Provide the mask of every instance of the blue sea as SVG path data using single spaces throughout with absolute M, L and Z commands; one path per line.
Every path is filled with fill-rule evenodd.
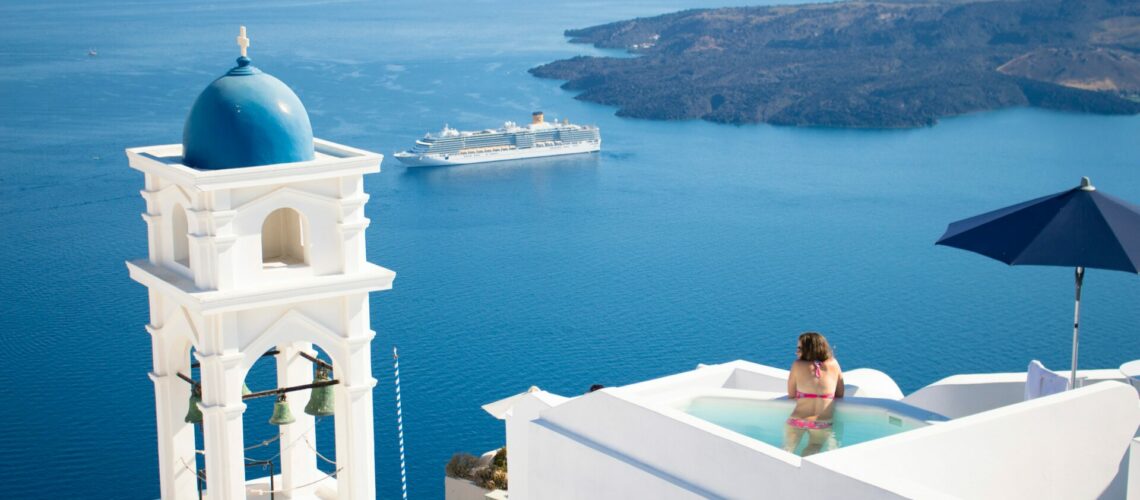
M 1109 117 L 1020 109 L 961 116 L 915 130 L 841 130 L 632 120 L 616 117 L 614 108 L 578 101 L 556 81 L 532 78 L 527 68 L 576 55 L 622 55 L 567 42 L 562 30 L 691 8 L 721 6 L 725 1 L 694 0 L 517 2 L 464 0 L 161 2 L 9 0 L 0 5 L 0 366 L 0 482 L 8 498 L 92 497 L 146 499 L 158 496 L 146 289 L 130 280 L 123 261 L 146 256 L 142 174 L 128 168 L 123 148 L 180 142 L 184 119 L 197 93 L 234 64 L 238 24 L 249 26 L 253 64 L 291 85 L 308 109 L 317 137 L 386 154 L 381 173 L 367 177 L 368 259 L 398 272 L 393 290 L 372 295 L 378 493 L 392 499 L 400 492 L 391 347 L 400 348 L 410 496 L 442 498 L 443 466 L 455 451 L 480 453 L 503 444 L 503 426 L 479 406 L 535 386 L 565 395 L 582 394 L 591 384 L 620 385 L 739 358 L 783 367 L 791 362 L 798 332 L 817 329 L 828 336 L 845 368 L 872 367 L 890 374 L 907 393 L 956 372 L 1022 371 L 1033 358 L 1060 370 L 1069 367 L 1074 270 L 1007 266 L 972 253 L 932 245 L 951 221 L 1074 186 L 1086 175 L 1103 191 L 1140 202 L 1140 117 Z M 449 168 L 406 169 L 389 157 L 429 130 L 494 128 L 506 120 L 525 121 L 533 111 L 602 127 L 604 146 L 601 154 Z M 1089 270 L 1082 303 L 1081 366 L 1111 368 L 1140 356 L 1140 279 L 1125 273 Z M 272 434 L 268 399 L 250 402 L 245 437 L 251 445 Z M 262 361 L 248 380 L 255 390 L 272 387 L 272 362 Z M 322 428 L 322 454 L 331 447 L 330 429 Z M 271 457 L 272 448 L 257 448 L 248 457 Z

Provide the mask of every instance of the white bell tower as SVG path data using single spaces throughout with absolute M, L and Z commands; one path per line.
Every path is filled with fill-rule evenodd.
M 244 52 L 249 43 L 242 28 L 239 64 L 201 93 L 187 120 L 182 143 L 126 149 L 130 167 L 145 174 L 145 199 L 149 258 L 126 262 L 132 279 L 148 288 L 150 319 L 147 327 L 152 343 L 161 497 L 165 499 L 198 499 L 194 424 L 186 422 L 191 385 L 179 376 L 191 374 L 191 361 L 199 362 L 206 490 L 210 499 L 235 499 L 258 495 L 247 487 L 243 433 L 243 383 L 249 369 L 264 353 L 275 349 L 278 389 L 313 383 L 313 363 L 300 355 L 318 346 L 332 359 L 335 403 L 335 478 L 317 468 L 315 418 L 300 411 L 309 399 L 309 389 L 287 393 L 297 421 L 280 427 L 280 471 L 273 488 L 278 498 L 309 498 L 370 499 L 375 498 L 371 344 L 372 338 L 368 293 L 391 288 L 395 273 L 366 261 L 364 174 L 379 172 L 382 155 L 312 138 L 308 117 L 298 98 L 283 83 L 251 66 Z

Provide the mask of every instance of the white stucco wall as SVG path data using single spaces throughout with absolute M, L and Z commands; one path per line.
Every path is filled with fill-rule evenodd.
M 529 471 L 531 460 L 530 453 L 533 448 L 527 437 L 531 422 L 540 416 L 540 412 L 566 400 L 562 397 L 543 392 L 534 392 L 523 395 L 510 410 L 510 417 L 506 422 L 506 437 L 507 457 L 509 472 L 509 486 L 510 494 L 515 498 L 527 498 L 530 490 L 530 475 Z
M 1013 373 L 972 374 L 956 375 L 942 379 L 911 394 L 901 400 L 905 403 L 953 418 L 961 417 L 1017 403 L 1023 401 L 1026 378 L 1026 372 Z M 1086 386 L 1107 381 L 1123 381 L 1123 375 L 1119 370 L 1102 369 L 1098 370 L 1079 370 L 1078 376 Z M 1063 372 L 1067 378 L 1069 372 Z
M 1056 499 L 1096 498 L 1119 490 L 1115 482 L 1130 440 L 1140 423 L 1140 403 L 1133 388 L 1115 382 L 1107 382 L 950 421 L 814 456 L 810 461 L 836 472 L 883 486 L 918 484 L 959 498 Z
M 563 401 L 519 404 L 519 419 L 508 416 L 508 450 L 511 462 L 512 498 L 790 498 L 802 496 L 864 498 L 1124 498 L 1130 469 L 1137 469 L 1125 459 L 1140 422 L 1140 404 L 1134 389 L 1115 382 L 1090 385 L 1079 390 L 1021 403 L 1025 375 L 1009 374 L 952 377 L 939 383 L 944 387 L 915 399 L 948 412 L 975 415 L 801 459 L 796 456 L 670 408 L 669 404 L 696 391 L 749 392 L 778 398 L 774 388 L 783 389 L 784 370 L 735 361 L 624 387 L 611 388 Z M 891 379 L 877 370 L 851 371 L 863 390 L 889 395 L 898 389 Z M 1089 371 L 1090 379 L 1110 379 L 1110 370 Z M 980 401 L 970 401 L 968 391 L 973 390 Z M 981 413 L 986 405 L 999 408 Z M 905 405 L 898 400 L 881 404 Z
M 688 498 L 692 495 L 704 498 L 752 498 L 759 494 L 771 498 L 792 498 L 813 491 L 823 495 L 825 485 L 845 491 L 849 498 L 891 498 L 897 496 L 881 488 L 827 472 L 805 474 L 799 466 L 800 458 L 769 445 L 747 438 L 694 417 L 678 413 L 668 415 L 639 405 L 607 390 L 602 390 L 575 399 L 543 413 L 543 417 L 530 424 L 529 495 L 521 498 Z M 631 476 L 639 489 L 630 489 Z
M 476 485 L 471 480 L 459 479 L 445 476 L 444 480 L 445 494 L 445 500 L 484 500 L 485 496 L 489 491 L 482 488 Z
M 297 386 L 312 381 L 312 364 L 299 355 L 318 344 L 332 360 L 334 372 L 336 461 L 341 465 L 335 482 L 313 483 L 323 475 L 317 468 L 311 416 L 298 414 L 296 423 L 282 429 L 280 487 L 302 498 L 333 483 L 339 498 L 370 498 L 375 497 L 372 400 L 371 326 L 367 293 L 390 288 L 394 273 L 366 261 L 364 230 L 370 225 L 362 210 L 369 197 L 363 188 L 363 175 L 378 171 L 383 156 L 314 138 L 316 158 L 310 161 L 220 170 L 197 170 L 181 164 L 182 145 L 151 146 L 126 150 L 131 167 L 144 173 L 148 258 L 127 263 L 131 278 L 148 287 L 153 362 L 161 495 L 165 498 L 193 498 L 197 483 L 183 464 L 195 461 L 195 427 L 184 420 L 189 389 L 178 375 L 190 375 L 190 349 L 199 363 L 203 438 L 210 491 L 214 497 L 244 498 L 246 487 L 243 434 L 244 402 L 240 391 L 247 371 L 269 349 L 276 347 L 277 387 Z M 308 391 L 291 392 L 290 399 L 305 401 Z M 282 251 L 261 252 L 263 240 Z M 281 208 L 286 217 L 269 215 Z
M 713 498 L 690 485 L 680 484 L 632 460 L 589 445 L 579 438 L 565 435 L 539 423 L 532 423 L 529 427 L 528 441 L 532 449 L 530 466 L 527 479 L 533 486 L 525 492 L 516 491 L 512 485 L 510 492 L 512 500 L 544 499 L 625 498 L 650 498 L 663 500 Z M 510 474 L 513 479 L 518 472 L 512 470 Z

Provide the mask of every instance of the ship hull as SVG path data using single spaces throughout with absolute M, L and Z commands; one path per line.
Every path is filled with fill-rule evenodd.
M 538 147 L 515 149 L 494 152 L 444 155 L 440 154 L 429 154 L 417 155 L 406 152 L 401 152 L 394 155 L 399 161 L 410 167 L 443 166 L 474 164 L 564 155 L 599 152 L 601 141 L 594 141 Z

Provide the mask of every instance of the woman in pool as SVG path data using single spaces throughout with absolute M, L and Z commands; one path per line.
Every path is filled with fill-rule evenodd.
M 787 387 L 789 399 L 796 401 L 795 407 L 785 426 L 785 449 L 793 453 L 804 435 L 808 434 L 808 443 L 803 452 L 803 457 L 819 452 L 832 433 L 832 416 L 835 398 L 841 398 L 844 394 L 844 384 L 840 365 L 835 359 L 825 337 L 818 332 L 805 332 L 799 336 L 797 347 L 797 359 L 790 368 Z

